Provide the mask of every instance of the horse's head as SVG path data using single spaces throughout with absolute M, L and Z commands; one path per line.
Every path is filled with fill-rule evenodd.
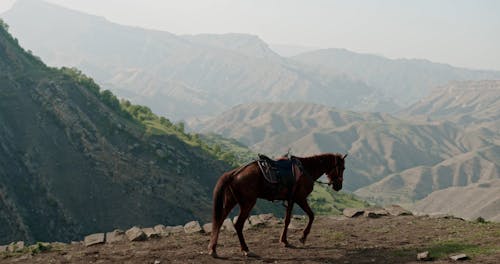
M 327 176 L 329 180 L 329 185 L 332 185 L 332 188 L 336 191 L 338 191 L 342 189 L 343 177 L 343 173 L 345 169 L 345 158 L 347 157 L 347 153 L 343 156 L 339 155 L 335 155 L 333 161 L 332 168 L 327 174 Z

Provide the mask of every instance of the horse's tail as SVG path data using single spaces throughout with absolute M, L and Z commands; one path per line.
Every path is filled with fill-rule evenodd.
M 214 189 L 213 196 L 213 223 L 219 223 L 224 219 L 221 219 L 223 215 L 223 209 L 226 189 L 233 179 L 234 173 L 233 171 L 224 174 L 218 181 Z

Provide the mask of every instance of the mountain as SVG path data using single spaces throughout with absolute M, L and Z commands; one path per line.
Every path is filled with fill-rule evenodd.
M 451 81 L 477 80 L 492 79 L 500 80 L 500 72 L 496 71 L 476 70 L 472 70 L 454 67 L 446 64 L 434 63 L 426 60 L 412 59 L 388 59 L 384 57 L 375 55 L 355 53 L 344 49 L 332 49 L 334 48 L 311 51 L 292 57 L 292 59 L 313 68 L 315 71 L 323 73 L 327 75 L 344 75 L 356 80 L 362 81 L 382 94 L 386 95 L 397 104 L 403 106 L 407 106 L 428 95 L 432 88 L 446 84 Z
M 317 48 L 305 46 L 292 45 L 280 44 L 276 44 L 270 43 L 270 48 L 281 56 L 284 57 L 290 57 L 315 50 L 319 49 Z
M 12 33 L 19 38 L 24 47 L 32 50 L 50 65 L 76 67 L 92 77 L 104 87 L 111 90 L 119 96 L 130 100 L 135 103 L 148 105 L 155 113 L 177 119 L 184 119 L 196 116 L 212 116 L 238 104 L 256 101 L 308 101 L 352 109 L 376 109 L 387 100 L 379 102 L 378 95 L 367 85 L 344 76 L 329 76 L 316 74 L 313 70 L 281 57 L 271 50 L 266 43 L 255 36 L 240 34 L 208 35 L 175 35 L 167 32 L 143 29 L 115 24 L 98 17 L 67 9 L 38 0 L 18 0 L 11 9 L 1 15 L 11 27 Z M 26 23 L 27 19 L 38 23 Z
M 459 126 L 450 122 L 417 122 L 397 118 L 388 114 L 374 113 L 359 113 L 335 109 L 325 106 L 306 103 L 257 103 L 237 106 L 214 118 L 197 124 L 193 123 L 188 125 L 204 133 L 210 131 L 241 141 L 257 152 L 271 153 L 278 155 L 285 153 L 290 147 L 295 155 L 305 155 L 335 151 L 349 153 L 349 157 L 345 180 L 347 189 L 353 191 L 379 181 L 389 175 L 411 169 L 417 166 L 433 166 L 443 161 L 467 152 L 490 146 L 493 141 L 489 131 L 465 131 Z
M 140 122 L 122 109 L 117 99 L 108 91 L 103 91 L 89 78 L 74 70 L 49 68 L 36 57 L 23 50 L 4 28 L 0 27 L 0 175 L 0 243 L 21 240 L 28 242 L 41 241 L 69 241 L 89 233 L 117 228 L 127 228 L 133 225 L 179 224 L 192 219 L 209 219 L 212 187 L 221 173 L 231 167 L 200 147 L 189 144 L 174 134 L 152 133 Z
M 405 118 L 436 120 L 447 120 L 462 125 L 465 129 L 487 128 L 493 131 L 500 131 L 500 110 L 500 81 L 478 81 L 456 82 L 437 89 L 427 97 L 420 100 L 397 114 Z
M 355 194 L 370 200 L 384 204 L 396 202 L 409 204 L 427 197 L 427 195 L 435 197 L 439 197 L 444 194 L 434 196 L 434 192 L 452 187 L 457 187 L 455 191 L 461 190 L 458 187 L 467 187 L 473 184 L 499 179 L 500 171 L 500 146 L 496 145 L 454 156 L 443 161 L 433 166 L 418 166 L 396 173 L 387 176 L 375 183 L 357 190 Z M 500 199 L 499 195 L 493 195 L 491 199 Z M 474 198 L 471 203 L 477 202 Z M 428 198 L 431 200 L 437 199 L 435 198 Z
M 466 186 L 477 183 L 498 179 L 500 174 L 500 149 L 498 124 L 497 81 L 466 81 L 435 90 L 438 94 L 433 94 L 395 115 L 376 113 L 360 113 L 336 109 L 327 106 L 307 103 L 259 103 L 239 105 L 214 118 L 188 124 L 195 130 L 218 133 L 226 137 L 234 138 L 246 144 L 256 152 L 272 153 L 277 156 L 283 154 L 290 148 L 295 155 L 307 155 L 316 153 L 337 151 L 349 153 L 346 169 L 345 188 L 365 199 L 382 204 L 398 203 L 411 204 L 436 191 L 455 186 Z M 461 87 L 465 94 L 445 92 L 453 87 Z M 448 113 L 442 117 L 434 117 L 434 113 Z M 433 108 L 417 107 L 428 104 L 437 106 Z M 418 115 L 411 109 L 420 109 L 423 113 Z M 430 104 L 435 98 L 439 100 L 440 104 Z M 464 114 L 471 118 L 461 118 Z M 456 100 L 463 97 L 463 101 Z
M 439 191 L 434 192 L 425 198 L 417 202 L 413 210 L 423 214 L 434 214 L 438 213 L 445 214 L 452 214 L 461 217 L 465 219 L 474 220 L 478 217 L 482 217 L 486 220 L 500 222 L 500 181 L 498 178 L 493 180 L 464 186 L 447 188 Z
M 398 116 L 405 119 L 410 119 L 416 122 L 453 123 L 461 136 L 456 141 L 455 145 L 460 146 L 466 151 L 458 155 L 452 156 L 432 166 L 419 166 L 387 176 L 380 181 L 356 191 L 360 196 L 384 203 L 389 203 L 395 200 L 404 201 L 409 203 L 416 200 L 422 199 L 432 192 L 454 186 L 464 187 L 476 183 L 499 178 L 500 174 L 500 114 L 500 81 L 473 81 L 455 82 L 437 89 L 427 97 L 399 112 Z M 444 142 L 438 141 L 435 146 L 442 146 Z

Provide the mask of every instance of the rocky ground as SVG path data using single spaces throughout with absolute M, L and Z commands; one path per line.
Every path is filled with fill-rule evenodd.
M 403 215 L 397 216 L 387 215 L 380 211 L 360 212 L 350 211 L 348 215 L 359 215 L 354 217 L 338 216 L 323 216 L 316 219 L 306 245 L 301 244 L 298 240 L 301 235 L 301 227 L 305 225 L 307 219 L 303 217 L 294 217 L 288 237 L 294 248 L 284 248 L 277 242 L 284 223 L 278 219 L 271 220 L 257 226 L 253 226 L 244 232 L 250 249 L 258 257 L 246 257 L 241 254 L 237 237 L 233 232 L 226 230 L 221 233 L 218 251 L 220 258 L 214 259 L 205 253 L 210 236 L 202 231 L 188 234 L 181 229 L 180 232 L 167 232 L 156 238 L 150 238 L 144 241 L 128 242 L 127 235 L 115 242 L 110 242 L 88 246 L 83 241 L 71 244 L 52 244 L 27 247 L 19 252 L 3 252 L 0 263 L 161 263 L 229 263 L 240 262 L 263 263 L 418 263 L 417 254 L 428 250 L 432 263 L 443 263 L 454 262 L 448 257 L 461 253 L 467 254 L 466 263 L 497 263 L 500 258 L 500 223 L 494 223 L 478 221 L 472 222 L 450 217 L 438 217 Z M 93 242 L 87 239 L 87 243 Z

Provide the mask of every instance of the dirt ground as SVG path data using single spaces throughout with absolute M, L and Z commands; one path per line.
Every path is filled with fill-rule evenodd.
M 236 234 L 223 231 L 219 241 L 218 253 L 221 258 L 215 259 L 206 254 L 209 236 L 205 234 L 176 234 L 143 242 L 121 242 L 114 244 L 105 244 L 86 247 L 81 244 L 75 245 L 67 245 L 44 253 L 4 256 L 0 263 L 156 263 L 247 263 L 418 263 L 416 256 L 418 252 L 429 251 L 434 263 L 447 263 L 452 262 L 447 256 L 457 253 L 465 253 L 470 257 L 464 263 L 500 263 L 500 224 L 468 222 L 458 219 L 453 219 L 406 216 L 388 216 L 379 218 L 317 217 L 305 246 L 298 241 L 302 230 L 293 228 L 305 226 L 306 220 L 294 219 L 289 234 L 289 241 L 296 248 L 284 248 L 277 242 L 284 224 L 278 224 L 252 228 L 244 232 L 249 248 L 259 257 L 245 257 L 241 254 Z

